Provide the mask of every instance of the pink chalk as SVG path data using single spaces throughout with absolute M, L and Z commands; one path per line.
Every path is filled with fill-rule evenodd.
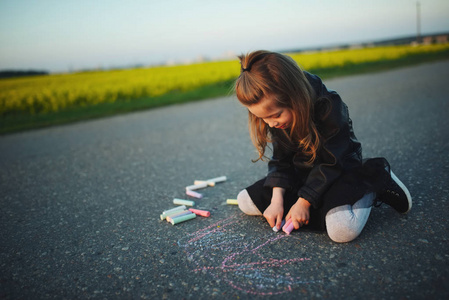
M 188 190 L 190 189 L 186 189 L 186 194 L 193 197 L 198 198 L 202 198 L 203 196 L 203 195 L 194 191 Z
M 196 214 L 197 215 L 199 215 L 205 217 L 210 217 L 210 212 L 208 211 L 201 210 L 197 209 L 189 208 L 189 212 L 190 211 Z
M 285 228 L 292 223 L 292 221 L 290 218 L 289 221 L 288 219 L 282 228 L 283 231 L 284 229 Z
M 283 227 L 282 230 L 288 235 L 293 231 L 294 227 L 294 226 L 291 219 L 289 219 Z

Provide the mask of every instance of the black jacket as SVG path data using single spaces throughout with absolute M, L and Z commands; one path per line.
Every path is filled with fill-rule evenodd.
M 322 139 L 322 144 L 317 153 L 316 159 L 312 165 L 306 163 L 309 158 L 304 156 L 300 148 L 291 143 L 282 129 L 270 128 L 273 144 L 273 155 L 268 164 L 268 171 L 265 187 L 280 187 L 288 189 L 294 188 L 298 190 L 298 197 L 302 197 L 311 203 L 314 208 L 320 208 L 323 204 L 323 196 L 333 183 L 341 176 L 344 171 L 361 166 L 362 162 L 362 146 L 357 140 L 354 133 L 346 104 L 341 99 L 339 95 L 334 91 L 327 89 L 318 76 L 305 72 L 306 76 L 316 93 L 314 121 Z M 327 103 L 319 100 L 328 98 L 330 106 L 328 113 L 323 115 L 323 106 L 319 103 Z

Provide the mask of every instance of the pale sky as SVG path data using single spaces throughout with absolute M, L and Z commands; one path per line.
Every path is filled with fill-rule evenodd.
M 228 53 L 238 54 L 260 49 L 275 51 L 350 43 L 365 42 L 416 35 L 416 1 L 410 0 L 226 0 L 219 1 L 207 0 L 31 0 L 0 0 L 0 70 L 11 69 L 38 69 L 58 72 L 100 67 L 104 68 L 121 67 L 138 64 L 148 65 L 173 61 L 179 62 L 196 59 L 200 56 L 216 59 Z M 420 0 L 422 33 L 449 32 L 449 0 Z

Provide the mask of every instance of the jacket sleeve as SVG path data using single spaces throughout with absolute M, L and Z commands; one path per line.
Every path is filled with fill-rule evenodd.
M 311 203 L 313 207 L 318 208 L 322 205 L 322 196 L 341 174 L 343 170 L 343 166 L 348 166 L 352 163 L 356 164 L 361 163 L 361 146 L 357 141 L 352 129 L 352 123 L 349 118 L 348 109 L 337 93 L 331 92 L 331 99 L 332 107 L 329 113 L 324 120 L 318 121 L 318 127 L 324 142 L 319 150 L 316 161 L 305 182 L 298 192 L 298 197 L 302 197 Z
M 285 147 L 279 136 L 277 136 L 272 130 L 272 140 L 273 154 L 271 159 L 268 164 L 268 172 L 267 177 L 263 186 L 272 188 L 275 187 L 281 187 L 287 189 L 291 188 L 291 181 L 294 176 L 295 171 L 293 163 L 293 157 L 295 152 Z

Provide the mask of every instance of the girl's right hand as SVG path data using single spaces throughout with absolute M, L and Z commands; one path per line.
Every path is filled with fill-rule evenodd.
M 273 187 L 273 193 L 271 201 L 271 203 L 264 212 L 263 215 L 266 219 L 272 229 L 275 225 L 278 229 L 280 229 L 284 212 L 283 201 L 283 197 L 285 190 L 282 188 L 275 187 L 274 189 Z

